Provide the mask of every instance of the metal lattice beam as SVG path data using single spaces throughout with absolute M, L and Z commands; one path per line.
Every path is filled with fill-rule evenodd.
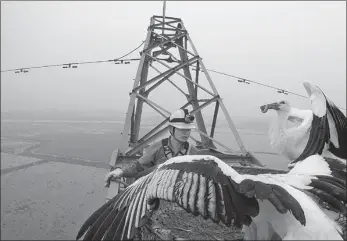
M 181 19 L 164 16 L 153 16 L 147 31 L 147 36 L 145 45 L 141 54 L 141 58 L 130 99 L 126 118 L 122 134 L 121 133 L 120 153 L 125 154 L 132 154 L 138 152 L 141 146 L 145 146 L 148 141 L 152 140 L 159 130 L 166 122 L 169 111 L 153 101 L 149 98 L 149 94 L 157 89 L 161 84 L 167 82 L 171 83 L 176 88 L 187 98 L 188 104 L 193 107 L 192 113 L 195 114 L 197 124 L 203 145 L 208 148 L 215 148 L 213 141 L 218 142 L 213 138 L 219 109 L 223 112 L 243 154 L 247 153 L 244 147 L 241 139 L 205 67 Z M 139 134 L 142 113 L 143 103 L 147 104 L 166 119 L 140 139 Z M 210 135 L 208 135 L 201 111 L 215 101 L 216 103 Z M 187 87 L 188 93 L 181 89 L 174 81 L 169 78 L 177 74 L 184 79 Z M 211 90 L 199 83 L 199 77 L 200 69 L 207 79 L 210 86 Z M 211 99 L 198 99 L 198 90 L 202 90 L 210 95 Z M 148 81 L 147 78 L 150 67 L 155 70 L 157 74 Z M 191 75 L 190 68 L 196 62 L 196 69 L 194 81 Z M 158 63 L 167 68 L 165 71 L 160 71 L 152 65 Z M 170 55 L 169 59 L 159 59 L 160 54 Z M 175 57 L 173 52 L 176 48 L 180 57 Z M 175 31 L 175 34 L 165 34 L 164 30 L 167 31 Z M 171 66 L 164 61 L 169 63 L 176 62 L 176 66 Z M 190 44 L 192 51 L 187 50 Z M 231 151 L 230 147 L 225 149 Z M 183 74 L 178 71 L 183 70 Z M 132 148 L 129 148 L 131 143 Z M 156 32 L 161 30 L 163 32 Z

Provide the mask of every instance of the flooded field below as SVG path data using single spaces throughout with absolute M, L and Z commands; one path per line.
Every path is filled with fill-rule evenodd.
M 35 152 L 47 154 L 59 155 L 84 159 L 91 161 L 108 163 L 111 156 L 112 151 L 118 147 L 120 135 L 124 124 L 117 122 L 23 122 L 5 122 L 2 127 L 2 137 L 10 139 L 23 140 L 39 143 Z M 258 130 L 250 125 L 250 129 L 239 129 L 239 133 L 247 150 L 253 153 L 262 163 L 268 167 L 278 169 L 286 169 L 287 161 L 282 157 L 276 155 L 274 150 L 270 146 L 266 130 Z M 232 150 L 239 151 L 239 147 L 230 129 L 224 127 L 215 131 L 215 138 L 224 144 L 232 148 Z M 140 132 L 140 136 L 148 132 L 153 125 L 144 125 Z M 194 132 L 192 136 L 197 136 Z M 219 149 L 221 147 L 216 144 Z

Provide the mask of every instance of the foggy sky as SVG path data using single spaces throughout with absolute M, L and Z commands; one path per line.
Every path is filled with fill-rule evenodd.
M 338 106 L 346 108 L 346 2 L 242 2 L 228 1 L 222 2 L 208 1 L 204 2 L 168 1 L 166 15 L 182 19 L 198 52 L 207 68 L 216 70 L 286 89 L 306 96 L 302 81 L 309 81 L 319 86 Z M 157 1 L 149 2 L 119 1 L 93 2 L 88 1 L 74 2 L 67 1 L 53 2 L 7 1 L 1 3 L 1 70 L 24 67 L 75 62 L 113 59 L 121 56 L 138 46 L 145 38 L 151 15 L 162 15 L 162 2 Z M 28 74 L 1 73 L 1 111 L 25 109 L 29 110 L 46 109 L 77 110 L 97 109 L 126 110 L 137 68 L 139 62 L 133 62 L 128 65 L 115 65 L 110 63 L 83 65 L 75 69 L 52 68 L 32 70 Z M 259 115 L 259 105 L 282 99 L 288 99 L 294 107 L 309 108 L 308 100 L 294 96 L 279 94 L 274 90 L 255 85 L 240 84 L 234 79 L 212 73 L 210 74 L 226 106 L 232 115 L 252 116 Z M 165 99 L 167 106 L 176 101 L 175 97 L 162 90 L 156 97 Z M 141 48 L 128 57 L 138 59 Z

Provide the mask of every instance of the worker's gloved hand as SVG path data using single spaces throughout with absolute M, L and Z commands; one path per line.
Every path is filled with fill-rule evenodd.
M 107 174 L 104 180 L 105 180 L 105 187 L 109 187 L 111 179 L 112 178 L 118 178 L 122 176 L 123 174 L 123 173 L 122 169 L 118 168 L 116 168 L 116 169 L 112 171 Z

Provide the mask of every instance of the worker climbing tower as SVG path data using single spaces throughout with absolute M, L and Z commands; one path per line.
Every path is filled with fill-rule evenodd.
M 215 155 L 231 165 L 235 163 L 250 164 L 260 164 L 245 148 L 237 130 L 214 84 L 181 19 L 165 16 L 165 1 L 163 15 L 151 17 L 143 50 L 140 53 L 141 57 L 130 95 L 130 99 L 122 132 L 120 138 L 119 148 L 113 152 L 110 163 L 111 170 L 116 166 L 128 163 L 140 158 L 144 150 L 150 143 L 159 138 L 168 130 L 167 124 L 170 113 L 179 108 L 188 108 L 195 117 L 197 129 L 195 137 L 191 137 L 203 154 Z M 221 141 L 214 137 L 217 118 L 221 111 L 238 144 L 239 151 L 234 150 Z M 141 123 L 144 104 L 150 107 L 161 116 L 162 120 L 158 120 L 154 127 L 145 134 L 140 136 Z M 128 179 L 118 182 L 112 181 L 108 192 L 108 198 L 113 197 L 125 183 L 130 184 L 134 179 Z M 175 99 L 175 90 L 181 93 L 183 102 L 173 106 L 169 109 L 162 106 L 170 99 Z M 209 132 L 202 111 L 209 106 L 214 110 Z M 161 100 L 157 101 L 151 98 L 154 93 L 160 91 L 159 86 L 167 84 Z M 205 79 L 207 84 L 203 86 L 201 79 Z M 223 148 L 227 151 L 220 151 L 218 146 Z M 174 76 L 180 79 L 173 80 Z

